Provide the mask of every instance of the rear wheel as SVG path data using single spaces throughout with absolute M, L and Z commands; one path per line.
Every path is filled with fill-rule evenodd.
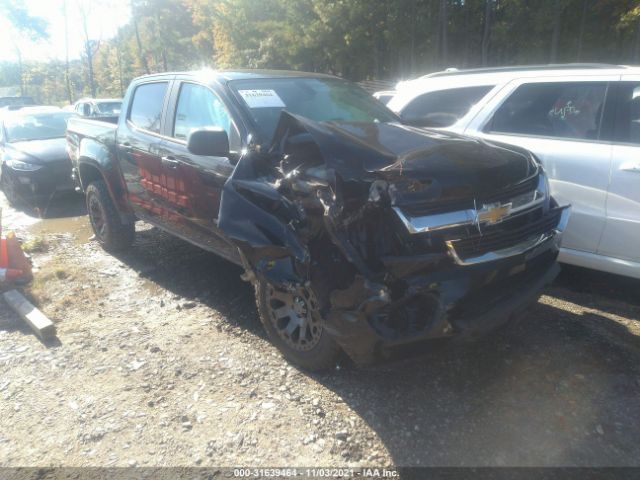
M 86 188 L 86 195 L 87 209 L 92 227 L 97 241 L 107 250 L 113 251 L 122 250 L 128 247 L 133 243 L 135 234 L 135 227 L 133 223 L 123 223 L 110 196 L 106 185 L 104 181 L 94 181 Z
M 324 328 L 318 301 L 312 291 L 306 288 L 294 293 L 282 291 L 263 281 L 258 281 L 256 292 L 259 316 L 272 342 L 290 362 L 304 369 L 311 371 L 325 371 L 334 368 L 342 353 L 341 349 Z

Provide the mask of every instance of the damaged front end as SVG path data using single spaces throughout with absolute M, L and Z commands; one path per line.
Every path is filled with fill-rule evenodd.
M 535 299 L 542 287 L 557 275 L 556 259 L 560 238 L 568 219 L 568 207 L 559 207 L 550 196 L 544 171 L 528 152 L 447 134 L 441 134 L 390 123 L 316 122 L 283 112 L 271 147 L 265 152 L 256 147 L 242 157 L 224 188 L 218 226 L 239 249 L 246 272 L 245 279 L 263 284 L 294 299 L 308 299 L 311 294 L 324 328 L 354 360 L 362 364 L 414 342 L 492 328 Z M 302 330 L 285 329 L 284 336 L 303 335 Z

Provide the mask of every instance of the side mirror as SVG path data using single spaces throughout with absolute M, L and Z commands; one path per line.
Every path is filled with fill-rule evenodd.
M 226 131 L 219 127 L 210 127 L 201 129 L 193 130 L 189 133 L 187 140 L 187 148 L 189 152 L 195 155 L 223 157 L 230 157 L 229 139 Z

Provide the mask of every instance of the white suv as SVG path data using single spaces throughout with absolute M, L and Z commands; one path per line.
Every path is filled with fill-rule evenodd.
M 560 261 L 614 273 L 640 278 L 640 67 L 630 67 L 594 64 L 576 65 L 565 65 L 467 70 L 452 72 L 441 72 L 398 84 L 397 93 L 387 105 L 408 123 L 416 126 L 441 129 L 523 147 L 533 152 L 543 164 L 550 180 L 552 193 L 560 204 L 571 203 L 573 207 L 571 217 L 564 235 Z

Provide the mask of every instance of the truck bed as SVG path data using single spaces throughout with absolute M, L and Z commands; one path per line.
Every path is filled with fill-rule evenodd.
M 93 159 L 98 168 L 103 169 L 105 165 L 110 164 L 116 157 L 116 137 L 117 125 L 112 123 L 102 121 L 83 118 L 71 118 L 68 123 L 67 128 L 67 148 L 72 164 L 72 177 L 78 189 L 85 191 L 87 185 L 83 185 L 79 178 L 80 166 L 82 157 L 87 157 Z
M 102 143 L 113 144 L 115 141 L 117 126 L 117 122 L 113 123 L 108 121 L 88 119 L 84 118 L 73 117 L 69 119 L 67 127 L 67 136 L 76 137 L 80 140 L 84 138 L 92 138 Z

